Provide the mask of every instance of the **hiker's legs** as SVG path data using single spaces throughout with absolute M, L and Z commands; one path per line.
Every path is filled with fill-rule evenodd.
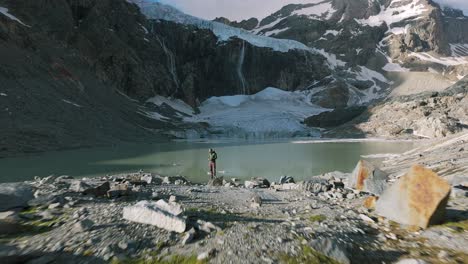
M 214 162 L 210 162 L 209 164 L 211 176 L 211 178 L 214 178 L 215 174 L 215 167 Z
M 216 162 L 211 163 L 213 164 L 213 174 L 215 178 L 216 176 Z

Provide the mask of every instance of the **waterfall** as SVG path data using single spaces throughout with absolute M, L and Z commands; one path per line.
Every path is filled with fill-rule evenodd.
M 309 66 L 308 55 L 308 51 L 304 50 L 303 49 L 303 53 L 305 58 L 305 62 L 306 66 Z
M 179 80 L 177 74 L 175 58 L 175 56 L 171 50 L 169 49 L 168 49 L 163 40 L 160 39 L 159 36 L 156 35 L 156 37 L 162 48 L 167 57 L 167 66 L 173 80 L 176 86 L 176 91 L 178 90 L 179 86 Z
M 242 90 L 241 93 L 243 94 L 247 94 L 246 87 L 246 81 L 242 72 L 243 65 L 245 57 L 245 41 L 243 41 L 239 57 L 239 59 L 237 67 L 237 74 L 241 83 Z

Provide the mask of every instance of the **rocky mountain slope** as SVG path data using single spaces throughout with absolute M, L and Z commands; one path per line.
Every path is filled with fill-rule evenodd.
M 386 100 L 369 107 L 369 109 L 353 120 L 330 130 L 326 134 L 331 137 L 340 136 L 348 137 L 363 136 L 385 137 L 392 138 L 398 137 L 403 138 L 413 137 L 420 138 L 443 138 L 460 132 L 468 128 L 468 77 L 466 77 L 443 92 L 430 92 L 392 98 Z
M 461 79 L 466 73 L 466 66 L 458 67 L 466 63 L 466 59 L 460 58 L 466 55 L 468 20 L 461 11 L 449 8 L 442 8 L 432 1 L 424 0 L 411 1 L 405 0 L 356 1 L 340 0 L 312 1 L 308 4 L 289 4 L 277 12 L 261 20 L 251 32 L 261 35 L 297 40 L 311 47 L 322 48 L 329 53 L 337 55 L 342 60 L 353 65 L 367 65 L 387 71 L 437 71 L 454 80 Z M 234 26 L 240 24 L 228 22 Z

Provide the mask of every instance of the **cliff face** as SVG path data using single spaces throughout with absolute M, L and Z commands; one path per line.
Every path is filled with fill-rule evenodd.
M 266 87 L 279 87 L 285 90 L 292 90 L 304 89 L 316 80 L 320 80 L 331 74 L 330 68 L 324 67 L 325 59 L 320 56 L 295 50 L 291 50 L 287 52 L 280 52 L 267 48 L 257 47 L 242 39 L 234 38 L 222 45 L 218 45 L 218 39 L 208 30 L 201 30 L 189 25 L 190 30 L 172 22 L 153 22 L 156 36 L 160 36 L 161 40 L 174 55 L 175 67 L 174 71 L 177 72 L 179 89 L 176 96 L 182 98 L 187 102 L 194 106 L 199 102 L 213 96 L 217 96 L 241 94 L 253 94 L 262 90 Z
M 243 93 L 254 93 L 268 86 L 275 86 L 290 90 L 304 88 L 313 81 L 329 75 L 329 70 L 322 67 L 324 58 L 294 51 L 288 52 L 276 52 L 269 49 L 256 47 L 248 43 L 234 39 L 222 45 L 218 45 L 218 40 L 211 31 L 164 21 L 149 20 L 140 13 L 138 7 L 124 1 L 67 1 L 63 0 L 49 6 L 47 1 L 36 1 L 32 3 L 11 2 L 10 6 L 13 11 L 33 26 L 25 31 L 40 34 L 44 33 L 78 52 L 85 57 L 97 76 L 104 82 L 109 82 L 129 96 L 137 99 L 144 100 L 153 95 L 176 96 L 184 99 L 194 105 L 196 101 L 203 100 L 210 96 Z M 244 80 L 238 77 L 241 70 Z

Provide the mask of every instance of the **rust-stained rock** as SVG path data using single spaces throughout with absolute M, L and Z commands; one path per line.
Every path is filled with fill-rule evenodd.
M 374 209 L 377 201 L 378 199 L 378 197 L 374 196 L 370 196 L 368 197 L 364 200 L 363 205 L 364 207 L 370 209 Z
M 359 191 L 367 192 L 379 195 L 384 191 L 387 186 L 387 181 L 388 175 L 384 172 L 369 162 L 364 160 L 360 160 L 354 170 L 350 177 L 349 183 L 351 188 L 353 188 Z
M 430 225 L 437 224 L 443 222 L 445 215 L 445 210 L 450 193 L 451 187 L 445 180 L 441 178 L 433 171 L 416 164 L 404 176 L 399 179 L 390 187 L 385 191 L 376 204 L 376 213 L 389 219 L 402 224 L 418 226 L 424 228 Z

